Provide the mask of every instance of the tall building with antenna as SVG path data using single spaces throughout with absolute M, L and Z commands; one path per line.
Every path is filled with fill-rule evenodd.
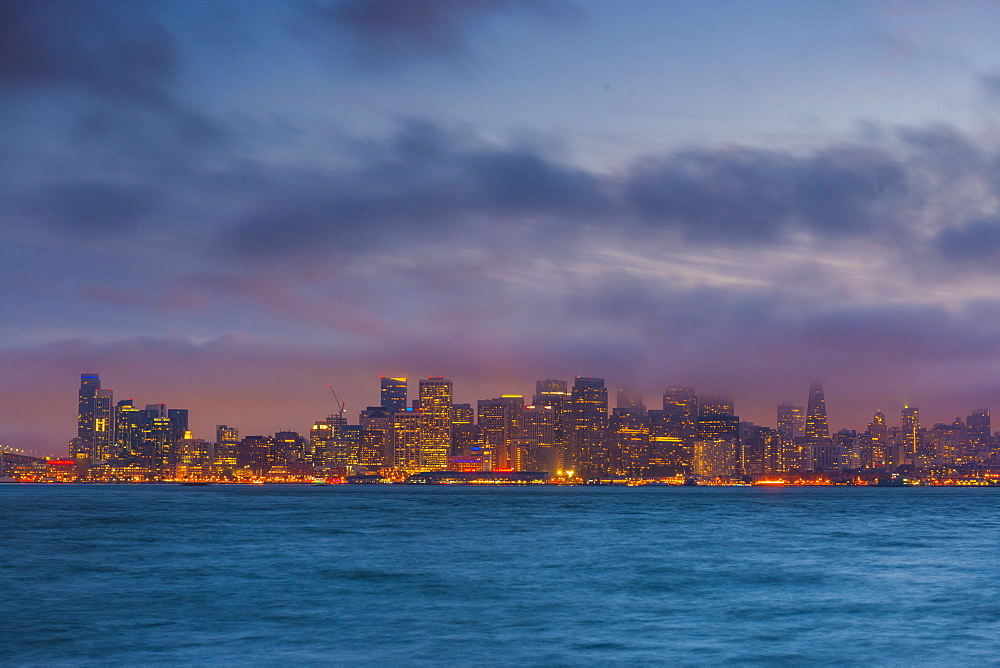
M 804 428 L 804 434 L 806 438 L 815 439 L 830 439 L 830 433 L 827 412 L 822 384 L 818 381 L 813 381 L 810 386 L 806 417 Z

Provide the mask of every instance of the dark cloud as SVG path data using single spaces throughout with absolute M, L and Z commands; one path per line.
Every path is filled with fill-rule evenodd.
M 973 221 L 966 224 L 945 229 L 935 238 L 934 247 L 947 262 L 958 264 L 967 264 L 980 269 L 984 265 L 996 267 L 996 263 L 1000 261 L 1000 217 Z
M 369 65 L 381 65 L 414 56 L 451 57 L 466 51 L 465 32 L 489 15 L 522 11 L 551 18 L 562 18 L 576 13 L 572 7 L 561 0 L 422 0 L 418 2 L 407 0 L 343 0 L 315 5 L 315 13 L 323 19 L 347 31 L 362 62 Z
M 277 188 L 256 212 L 227 233 L 221 248 L 250 258 L 276 257 L 303 252 L 378 250 L 392 237 L 406 241 L 447 239 L 442 233 L 458 221 L 474 224 L 477 218 L 487 218 L 492 226 L 510 220 L 517 226 L 534 217 L 565 223 L 591 220 L 612 208 L 601 180 L 586 171 L 565 166 L 530 148 L 472 147 L 433 124 L 423 121 L 412 121 L 382 146 L 369 148 L 377 157 L 350 173 L 304 175 L 304 181 Z
M 95 181 L 81 181 L 60 183 L 49 186 L 40 198 L 38 209 L 47 212 L 52 224 L 75 235 L 96 235 L 100 237 L 130 232 L 152 212 L 157 198 L 155 188 Z
M 625 204 L 650 225 L 678 229 L 690 240 L 718 243 L 775 242 L 791 231 L 804 231 L 824 237 L 862 234 L 896 224 L 893 217 L 908 188 L 904 168 L 887 154 L 864 147 L 831 148 L 803 158 L 777 152 L 751 149 L 689 150 L 639 162 L 632 170 L 625 185 Z
M 100 2 L 78 2 L 74 0 L 5 0 L 0 6 L 0 81 L 9 89 L 53 85 L 75 85 L 106 99 L 123 100 L 159 107 L 172 105 L 164 87 L 175 73 L 177 55 L 173 40 L 163 27 L 146 15 L 140 3 Z
M 254 213 L 235 223 L 222 237 L 221 246 L 237 257 L 283 257 L 305 252 L 379 252 L 390 242 L 450 245 L 463 232 L 502 228 L 534 232 L 534 246 L 570 252 L 574 241 L 599 230 L 650 243 L 662 233 L 675 234 L 698 247 L 780 246 L 794 239 L 828 243 L 858 238 L 896 253 L 924 254 L 925 225 L 948 228 L 952 220 L 969 220 L 997 190 L 1000 160 L 953 127 L 899 128 L 892 137 L 870 145 L 838 144 L 805 154 L 740 147 L 680 150 L 636 160 L 622 175 L 599 174 L 565 164 L 539 147 L 488 143 L 425 120 L 411 119 L 386 141 L 355 142 L 351 149 L 358 162 L 353 168 L 297 174 L 296 178 L 275 179 L 261 191 Z M 940 240 L 945 257 L 955 256 L 963 233 L 946 231 Z
M 988 100 L 992 102 L 1000 102 L 1000 71 L 991 72 L 979 75 L 978 79 L 981 87 Z

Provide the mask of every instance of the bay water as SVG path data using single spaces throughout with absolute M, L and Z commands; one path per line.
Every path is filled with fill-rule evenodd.
M 339 486 L 11 485 L 0 485 L 0 665 L 273 664 L 471 664 L 592 665 L 596 664 L 983 665 L 1000 663 L 1000 488 L 834 488 Z

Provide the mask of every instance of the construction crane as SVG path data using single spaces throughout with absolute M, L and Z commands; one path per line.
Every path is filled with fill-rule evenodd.
M 341 423 L 343 423 L 344 414 L 346 406 L 346 402 L 341 402 L 334 389 L 333 389 L 332 385 L 328 385 L 328 388 L 332 394 L 334 398 L 338 408 L 338 417 Z

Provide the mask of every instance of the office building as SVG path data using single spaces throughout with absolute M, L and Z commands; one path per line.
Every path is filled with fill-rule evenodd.
M 381 405 L 389 414 L 407 409 L 407 377 L 396 378 L 381 376 Z
M 451 443 L 451 432 L 453 397 L 453 382 L 440 376 L 419 380 L 420 435 L 419 436 L 420 446 L 419 460 L 421 468 L 425 470 L 447 469 Z

